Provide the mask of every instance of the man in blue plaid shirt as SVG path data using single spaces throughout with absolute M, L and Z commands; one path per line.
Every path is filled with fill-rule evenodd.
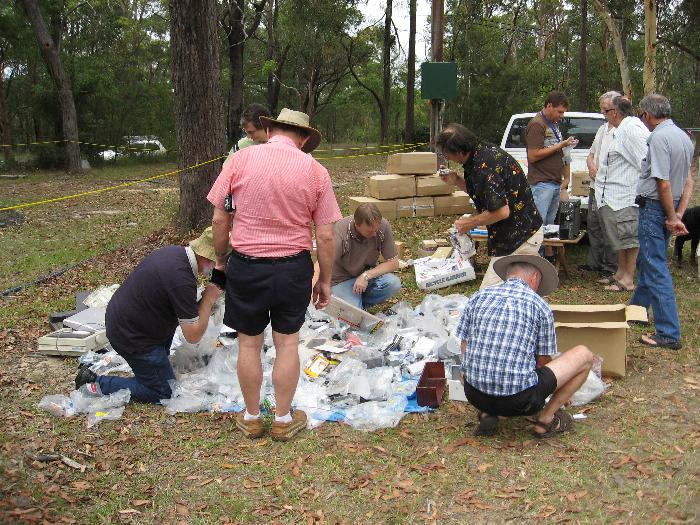
M 555 359 L 557 348 L 552 311 L 542 297 L 558 287 L 558 277 L 555 268 L 544 258 L 533 255 L 511 255 L 497 259 L 494 263 L 494 270 L 505 282 L 500 285 L 480 290 L 467 301 L 456 334 L 462 341 L 463 373 L 465 394 L 470 403 L 480 411 L 476 435 L 492 435 L 498 430 L 498 416 L 523 416 L 539 414 L 533 429 L 535 437 L 548 437 L 568 430 L 572 425 L 572 417 L 562 408 L 586 380 L 593 362 L 593 354 L 583 345 L 576 346 Z M 545 404 L 545 399 L 551 395 L 550 401 Z

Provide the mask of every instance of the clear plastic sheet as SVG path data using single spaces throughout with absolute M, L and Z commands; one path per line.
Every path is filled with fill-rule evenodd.
M 406 397 L 401 395 L 395 395 L 385 401 L 372 401 L 358 404 L 346 410 L 346 423 L 356 429 L 367 431 L 373 431 L 382 428 L 391 428 L 396 427 L 403 416 L 408 401 Z
M 171 349 L 171 363 L 176 373 L 180 374 L 198 370 L 207 365 L 217 347 L 217 341 L 220 333 L 223 327 L 224 307 L 224 299 L 222 295 L 217 301 L 212 308 L 207 327 L 201 339 L 196 343 L 190 343 L 185 339 L 179 326 L 177 327 L 176 332 Z

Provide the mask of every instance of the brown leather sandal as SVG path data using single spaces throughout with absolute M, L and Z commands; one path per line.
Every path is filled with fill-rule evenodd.
M 551 422 L 545 423 L 538 420 L 534 425 L 545 429 L 545 432 L 539 433 L 533 430 L 534 437 L 541 439 L 548 438 L 566 431 L 572 428 L 573 424 L 573 418 L 568 412 L 560 408 L 555 413 Z

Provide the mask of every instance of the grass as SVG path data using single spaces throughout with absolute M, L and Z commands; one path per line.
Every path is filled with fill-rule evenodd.
M 700 423 L 697 313 L 700 309 L 700 291 L 695 270 L 672 266 L 683 330 L 683 349 L 679 352 L 652 350 L 636 343 L 644 328 L 633 326 L 628 333 L 628 376 L 614 381 L 604 397 L 586 407 L 588 419 L 578 422 L 575 432 L 547 442 L 532 441 L 525 420 L 505 420 L 497 438 L 472 438 L 476 415 L 468 405 L 445 401 L 434 414 L 405 416 L 398 427 L 365 434 L 338 424 L 325 424 L 287 444 L 247 440 L 236 431 L 230 414 L 180 414 L 174 417 L 157 407 L 130 404 L 121 420 L 86 431 L 82 418 L 55 419 L 35 407 L 42 395 L 71 391 L 76 360 L 34 357 L 35 339 L 47 331 L 46 315 L 71 307 L 75 291 L 122 281 L 139 259 L 160 245 L 188 240 L 170 226 L 178 203 L 177 180 L 168 176 L 159 182 L 41 207 L 22 209 L 23 225 L 1 229 L 0 290 L 28 282 L 65 265 L 85 262 L 37 286 L 30 286 L 0 300 L 0 407 L 5 423 L 0 431 L 0 521 L 11 523 L 69 523 L 92 524 L 133 523 L 505 523 L 509 522 L 582 523 L 692 523 L 700 517 Z M 173 165 L 109 166 L 78 177 L 36 172 L 21 180 L 0 180 L 3 205 L 74 193 L 170 171 Z M 600 304 L 625 302 L 630 295 L 608 292 L 574 267 L 585 259 L 585 245 L 567 250 L 571 275 L 551 297 L 551 302 Z M 363 194 L 366 172 L 381 169 L 382 157 L 326 160 L 342 210 L 347 213 L 347 196 Z M 414 256 L 420 239 L 437 237 L 450 226 L 453 217 L 392 220 L 396 238 L 405 242 Z M 37 462 L 29 455 L 56 452 L 89 466 L 83 473 L 58 462 Z M 424 298 L 408 269 L 401 276 L 405 287 L 398 299 L 416 304 Z M 439 290 L 439 294 L 472 294 L 479 281 Z M 482 257 L 476 271 L 483 272 L 486 259 Z M 94 211 L 118 211 L 112 216 Z

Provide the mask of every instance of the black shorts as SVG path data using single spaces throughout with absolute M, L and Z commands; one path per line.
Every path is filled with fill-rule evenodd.
M 305 314 L 311 298 L 311 285 L 313 274 L 313 265 L 309 251 L 304 251 L 291 257 L 277 258 L 255 258 L 245 256 L 234 251 L 229 258 L 226 267 L 226 297 L 224 323 L 237 331 L 246 335 L 257 335 L 263 332 L 270 322 L 274 331 L 284 334 L 292 334 L 298 332 L 305 319 Z
M 544 366 L 537 369 L 538 383 L 530 388 L 509 396 L 491 396 L 480 391 L 465 382 L 464 387 L 465 394 L 469 402 L 480 411 L 491 415 L 508 417 L 509 416 L 525 416 L 537 414 L 544 407 L 546 398 L 556 391 L 557 385 L 557 378 L 550 368 Z

